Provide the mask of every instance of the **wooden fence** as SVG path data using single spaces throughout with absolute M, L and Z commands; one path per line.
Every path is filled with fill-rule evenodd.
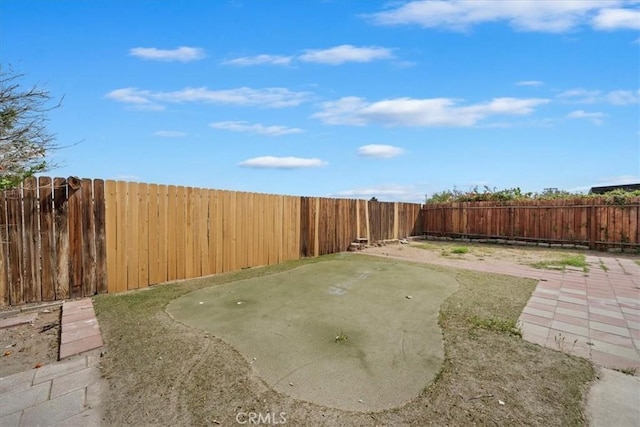
M 587 199 L 516 202 L 499 203 L 495 202 L 473 202 L 430 204 L 424 206 L 422 212 L 425 234 L 454 237 L 486 238 L 574 244 L 587 246 L 592 249 L 603 249 L 609 247 L 640 248 L 640 198 L 636 198 L 624 204 L 607 204 L 604 198 Z
M 16 305 L 33 302 L 48 301 L 135 289 L 172 280 L 185 279 L 343 251 L 359 236 L 373 241 L 418 235 L 422 232 L 420 204 L 371 202 L 358 200 L 284 196 L 173 186 L 71 178 L 41 178 L 26 180 L 20 188 L 0 192 L 0 305 Z

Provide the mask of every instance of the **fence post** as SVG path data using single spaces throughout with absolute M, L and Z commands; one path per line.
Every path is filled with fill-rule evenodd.
M 320 255 L 319 240 L 319 236 L 320 202 L 320 198 L 315 197 L 315 205 L 314 216 L 315 214 L 314 220 L 315 224 L 314 231 L 315 231 L 314 238 L 314 258 Z
M 399 215 L 398 202 L 394 202 L 394 220 L 393 218 L 394 224 L 394 239 L 398 239 L 399 237 L 399 221 L 398 217 Z
M 509 209 L 510 215 L 509 213 L 510 221 L 510 239 L 513 240 L 514 238 L 514 225 L 515 227 L 514 220 L 514 207 L 512 206 L 511 205 Z
M 593 251 L 596 247 L 596 243 L 597 225 L 595 219 L 595 212 L 596 206 L 592 204 L 589 208 L 589 213 L 587 217 L 587 228 L 589 231 L 589 248 Z

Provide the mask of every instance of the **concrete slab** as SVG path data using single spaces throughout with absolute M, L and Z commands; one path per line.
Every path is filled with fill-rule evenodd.
M 92 367 L 78 371 L 74 372 L 64 376 L 58 377 L 52 380 L 51 397 L 52 399 L 78 389 L 85 389 L 90 385 L 99 381 L 100 377 L 99 369 Z
M 28 388 L 32 385 L 36 370 L 32 370 L 26 371 L 0 378 L 0 395 L 7 393 L 18 391 Z
M 7 427 L 19 427 L 21 416 L 21 412 L 19 411 L 8 415 L 2 416 L 0 418 L 0 426 Z
M 602 368 L 599 373 L 599 380 L 594 383 L 589 392 L 587 403 L 587 412 L 591 427 L 635 427 L 640 425 L 640 377 L 628 375 L 608 369 Z
M 51 386 L 51 382 L 44 382 L 28 389 L 2 394 L 0 397 L 0 416 L 7 415 L 41 403 L 47 401 L 49 397 Z
M 84 411 L 85 393 L 85 389 L 80 389 L 51 400 L 48 400 L 37 405 L 24 410 L 20 425 L 29 426 L 48 426 L 72 417 Z
M 35 377 L 33 383 L 36 384 L 69 374 L 69 373 L 78 371 L 87 367 L 87 362 L 85 358 L 77 358 L 70 360 L 64 361 L 44 366 L 36 370 Z

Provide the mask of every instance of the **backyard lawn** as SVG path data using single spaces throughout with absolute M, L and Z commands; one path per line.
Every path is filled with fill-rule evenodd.
M 522 341 L 516 322 L 536 284 L 535 280 L 374 257 L 360 254 L 338 254 L 158 286 L 143 291 L 95 297 L 95 305 L 106 346 L 101 368 L 110 385 L 106 398 L 105 419 L 106 424 L 236 425 L 238 413 L 282 414 L 291 425 L 361 426 L 368 425 L 576 425 L 584 424 L 583 399 L 595 371 L 587 360 Z M 325 405 L 295 391 L 304 375 L 278 382 L 269 377 L 272 364 L 263 364 L 264 353 L 251 354 L 251 346 L 244 339 L 246 331 L 217 329 L 226 317 L 218 315 L 210 325 L 189 321 L 188 314 L 205 307 L 193 307 L 227 295 L 229 303 L 237 304 L 236 309 L 247 309 L 247 326 L 252 328 L 264 318 L 265 326 L 294 315 L 302 322 L 321 317 L 330 326 L 322 334 L 323 349 L 340 351 L 366 352 L 370 345 L 389 348 L 376 361 L 390 364 L 388 375 L 402 375 L 390 369 L 399 346 L 385 331 L 385 322 L 394 327 L 393 311 L 411 305 L 413 312 L 403 313 L 401 324 L 414 318 L 418 336 L 423 326 L 425 335 L 429 334 L 428 299 L 420 291 L 420 275 L 421 271 L 441 291 L 438 319 L 442 335 L 443 361 L 432 373 L 427 372 L 435 363 L 417 360 L 403 367 L 425 383 L 411 389 L 407 397 L 383 410 L 369 408 L 365 397 L 359 405 Z M 310 287 L 298 297 L 299 307 L 271 301 L 271 311 L 256 307 L 258 317 L 245 307 L 246 289 L 261 283 L 261 299 L 269 298 L 271 286 L 275 295 L 284 295 L 282 278 L 301 273 L 307 282 L 299 285 Z M 330 313 L 331 299 L 312 310 L 314 280 L 326 290 L 335 284 L 322 273 L 341 270 L 344 277 L 360 278 L 358 286 L 334 288 L 347 290 L 347 295 L 328 295 L 346 306 L 344 311 Z M 379 332 L 366 346 L 358 338 L 367 322 L 358 322 L 360 301 L 370 311 L 380 308 L 380 318 L 370 326 Z M 373 274 L 380 270 L 389 275 L 374 288 L 389 287 L 379 298 L 367 299 L 367 278 L 362 276 L 362 267 Z M 275 346 L 274 355 L 286 360 L 292 353 L 307 352 L 309 344 L 303 337 L 312 329 L 301 329 L 297 346 Z M 346 359 L 324 372 L 324 377 L 340 377 L 351 362 Z M 282 333 L 282 324 L 266 331 L 264 335 Z M 215 304 L 208 309 L 219 314 L 226 312 Z M 418 355 L 424 348 L 424 342 L 412 348 Z M 354 318 L 343 317 L 351 304 Z M 456 283 L 449 292 L 444 282 Z M 178 305 L 187 309 L 178 315 Z M 354 295 L 353 299 L 337 299 Z

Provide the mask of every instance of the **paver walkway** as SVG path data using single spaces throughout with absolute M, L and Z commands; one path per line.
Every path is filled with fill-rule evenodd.
M 60 355 L 61 361 L 35 369 L 0 378 L 0 427 L 25 426 L 49 426 L 84 427 L 101 425 L 100 403 L 106 384 L 106 380 L 101 379 L 99 367 L 101 336 L 93 308 L 91 298 L 63 303 Z
M 565 273 L 559 278 L 539 282 L 532 296 L 524 309 L 520 319 L 523 331 L 523 338 L 529 341 L 587 358 L 601 366 L 620 369 L 640 369 L 640 267 L 630 259 L 592 256 L 587 256 L 587 260 L 591 265 L 590 271 L 586 274 Z

